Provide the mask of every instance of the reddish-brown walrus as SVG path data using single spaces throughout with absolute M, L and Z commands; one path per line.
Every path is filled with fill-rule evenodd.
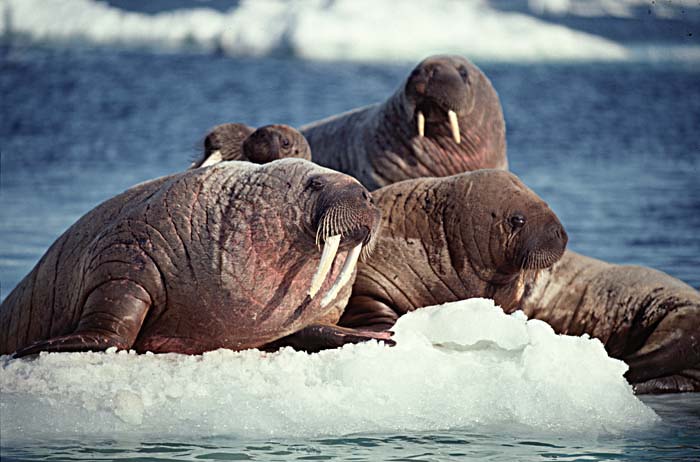
M 312 325 L 336 305 L 343 305 L 349 295 L 357 259 L 371 244 L 381 218 L 368 193 L 355 179 L 299 159 L 283 159 L 264 165 L 241 162 L 225 162 L 142 183 L 105 202 L 81 218 L 61 236 L 0 306 L 0 355 L 15 352 L 19 356 L 46 351 L 103 350 L 110 347 L 157 352 L 199 353 L 217 348 L 244 349 L 260 346 L 305 329 L 304 341 L 331 346 L 373 338 L 388 339 L 388 333 L 379 336 L 328 326 L 319 329 Z
M 354 176 L 370 190 L 409 178 L 444 176 L 480 168 L 507 169 L 505 133 L 505 125 L 499 98 L 487 77 L 473 64 L 461 56 L 433 56 L 421 61 L 397 91 L 384 102 L 357 109 L 306 125 L 300 129 L 308 141 L 316 163 Z
M 190 165 L 191 169 L 212 165 L 222 161 L 242 160 L 260 164 L 283 158 L 298 158 L 311 160 L 311 153 L 309 145 L 303 135 L 292 127 L 285 125 L 268 125 L 256 129 L 240 123 L 226 123 L 214 127 L 204 139 L 202 156 Z
M 554 263 L 564 252 L 565 235 L 550 210 L 511 174 L 492 170 L 482 170 L 448 177 L 408 180 L 374 191 L 373 196 L 383 215 L 383 224 L 372 257 L 359 265 L 352 296 L 339 324 L 348 327 L 375 330 L 389 329 L 400 315 L 417 308 L 473 297 L 491 297 L 509 313 L 521 308 L 528 316 L 548 321 L 558 333 L 574 335 L 589 334 L 601 340 L 612 357 L 623 359 L 630 367 L 626 376 L 638 393 L 653 392 L 700 391 L 700 293 L 682 282 L 658 271 L 642 267 L 614 265 L 566 251 L 559 261 Z M 508 252 L 516 244 L 536 253 Z M 541 245 L 549 242 L 549 251 Z

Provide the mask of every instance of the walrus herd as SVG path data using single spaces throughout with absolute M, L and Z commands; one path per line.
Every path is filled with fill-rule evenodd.
M 653 269 L 611 264 L 567 251 L 567 233 L 549 206 L 507 169 L 505 123 L 498 95 L 482 71 L 461 56 L 435 56 L 422 60 L 388 100 L 309 124 L 298 130 L 279 124 L 254 129 L 241 123 L 217 125 L 205 138 L 203 154 L 186 171 L 140 184 L 92 209 L 59 237 L 33 269 L 6 298 L 0 308 L 0 354 L 29 355 L 45 351 L 57 352 L 117 349 L 195 354 L 219 348 L 272 350 L 287 345 L 310 352 L 373 339 L 393 344 L 390 329 L 401 314 L 423 307 L 473 297 L 492 297 L 507 313 L 522 309 L 528 316 L 548 322 L 559 334 L 587 334 L 602 340 L 609 354 L 628 363 L 627 378 L 637 393 L 700 391 L 700 293 L 681 281 Z

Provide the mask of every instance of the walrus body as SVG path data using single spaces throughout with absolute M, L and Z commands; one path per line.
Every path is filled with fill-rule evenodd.
M 373 193 L 375 203 L 383 210 L 382 223 L 372 256 L 358 266 L 358 273 L 349 303 L 340 321 L 342 326 L 382 330 L 390 328 L 399 316 L 425 306 L 474 297 L 490 297 L 508 309 L 515 293 L 522 290 L 520 279 L 527 270 L 545 268 L 555 263 L 565 251 L 567 236 L 556 216 L 544 202 L 510 173 L 497 170 L 483 170 L 449 177 L 409 180 L 379 189 Z
M 476 184 L 467 195 L 454 185 L 456 180 L 465 181 L 475 175 L 486 175 L 486 170 L 443 178 L 409 180 L 379 189 L 372 194 L 383 213 L 383 224 L 371 258 L 360 264 L 351 299 L 340 321 L 341 326 L 374 330 L 388 330 L 398 317 L 417 308 L 473 297 L 491 297 L 509 313 L 521 308 L 528 316 L 547 321 L 559 333 L 577 335 L 587 333 L 602 340 L 611 356 L 625 360 L 631 366 L 626 376 L 638 392 L 700 391 L 700 293 L 682 282 L 655 270 L 639 267 L 612 265 L 567 251 L 559 261 L 548 267 L 549 260 L 543 256 L 530 258 L 535 261 L 544 259 L 539 266 L 516 271 L 500 269 L 499 258 L 503 245 L 495 236 L 493 227 L 508 226 L 503 217 L 516 208 L 528 219 L 518 192 L 493 175 L 483 177 L 482 181 L 490 184 L 490 190 Z M 535 236 L 547 235 L 542 225 L 532 229 L 529 219 L 522 229 Z M 456 228 L 449 223 L 464 217 L 466 224 Z M 490 217 L 483 210 L 489 210 L 496 216 Z
M 256 129 L 240 123 L 226 123 L 214 127 L 206 136 L 203 143 L 203 153 L 200 158 L 193 162 L 189 169 L 209 166 L 224 161 L 239 160 L 262 164 L 284 158 L 296 158 L 311 160 L 311 153 L 308 143 L 301 133 L 288 125 L 268 125 Z
M 361 108 L 306 125 L 300 129 L 308 141 L 316 163 L 354 176 L 370 190 L 409 178 L 444 176 L 480 168 L 507 169 L 505 133 L 505 125 L 499 99 L 488 78 L 474 65 L 461 56 L 432 56 L 420 63 L 396 92 L 384 102 Z
M 355 264 L 363 246 L 370 244 L 379 222 L 379 211 L 370 203 L 367 191 L 352 178 L 299 159 L 285 159 L 260 166 L 245 162 L 226 162 L 143 183 L 99 205 L 68 229 L 0 306 L 0 354 L 17 352 L 18 356 L 45 351 L 72 351 L 101 350 L 112 347 L 139 351 L 197 353 L 219 348 L 241 349 L 259 347 L 307 327 L 348 298 Z M 361 335 L 352 336 L 351 341 L 368 338 Z M 327 329 L 320 334 L 335 334 Z

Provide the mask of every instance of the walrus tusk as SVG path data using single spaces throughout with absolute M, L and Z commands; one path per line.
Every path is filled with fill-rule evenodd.
M 321 307 L 324 307 L 334 300 L 341 288 L 349 282 L 362 249 L 362 244 L 357 244 L 349 253 L 346 259 L 340 274 L 335 282 L 321 301 Z
M 448 116 L 450 123 L 452 134 L 454 140 L 458 145 L 461 142 L 459 125 L 457 115 L 453 110 L 448 110 Z
M 331 236 L 326 239 L 325 240 L 320 262 L 317 270 L 312 279 L 311 285 L 308 293 L 311 298 L 315 296 L 326 278 L 337 252 L 341 237 L 339 233 L 338 235 Z
M 424 137 L 425 131 L 425 119 L 424 115 L 422 111 L 418 111 L 417 115 L 417 119 L 418 133 L 420 137 Z
M 216 150 L 210 155 L 200 167 L 206 167 L 221 162 L 223 159 L 220 150 Z

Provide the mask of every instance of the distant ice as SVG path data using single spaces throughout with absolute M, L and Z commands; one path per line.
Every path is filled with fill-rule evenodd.
M 394 328 L 397 345 L 392 348 L 373 342 L 309 355 L 288 349 L 272 354 L 251 350 L 237 353 L 222 349 L 199 356 L 137 354 L 124 352 L 43 354 L 32 361 L 0 357 L 0 432 L 5 442 L 30 436 L 34 438 L 64 438 L 79 435 L 101 437 L 193 436 L 300 437 L 360 433 L 463 429 L 518 434 L 530 432 L 590 434 L 617 433 L 648 427 L 659 419 L 654 412 L 637 399 L 622 375 L 628 367 L 623 362 L 609 358 L 600 342 L 586 337 L 557 336 L 546 322 L 528 320 L 520 311 L 508 316 L 489 299 L 472 299 L 419 310 L 401 318 Z
M 235 56 L 260 56 L 274 54 L 288 54 L 311 59 L 377 61 L 416 61 L 434 53 L 461 53 L 475 59 L 506 60 L 625 60 L 629 55 L 624 47 L 606 39 L 541 20 L 525 14 L 500 11 L 491 7 L 487 1 L 428 0 L 401 2 L 370 0 L 291 0 L 241 1 L 237 7 L 224 13 L 204 7 L 167 11 L 152 15 L 122 10 L 93 0 L 0 0 L 1 34 L 12 40 L 47 43 L 86 43 L 91 44 L 156 47 L 162 49 L 192 49 L 223 52 Z
M 538 14 L 567 15 L 589 17 L 607 17 L 630 18 L 635 17 L 639 11 L 647 15 L 652 15 L 662 18 L 678 18 L 689 10 L 700 9 L 700 3 L 696 0 L 589 0 L 528 0 L 528 6 L 531 11 Z

